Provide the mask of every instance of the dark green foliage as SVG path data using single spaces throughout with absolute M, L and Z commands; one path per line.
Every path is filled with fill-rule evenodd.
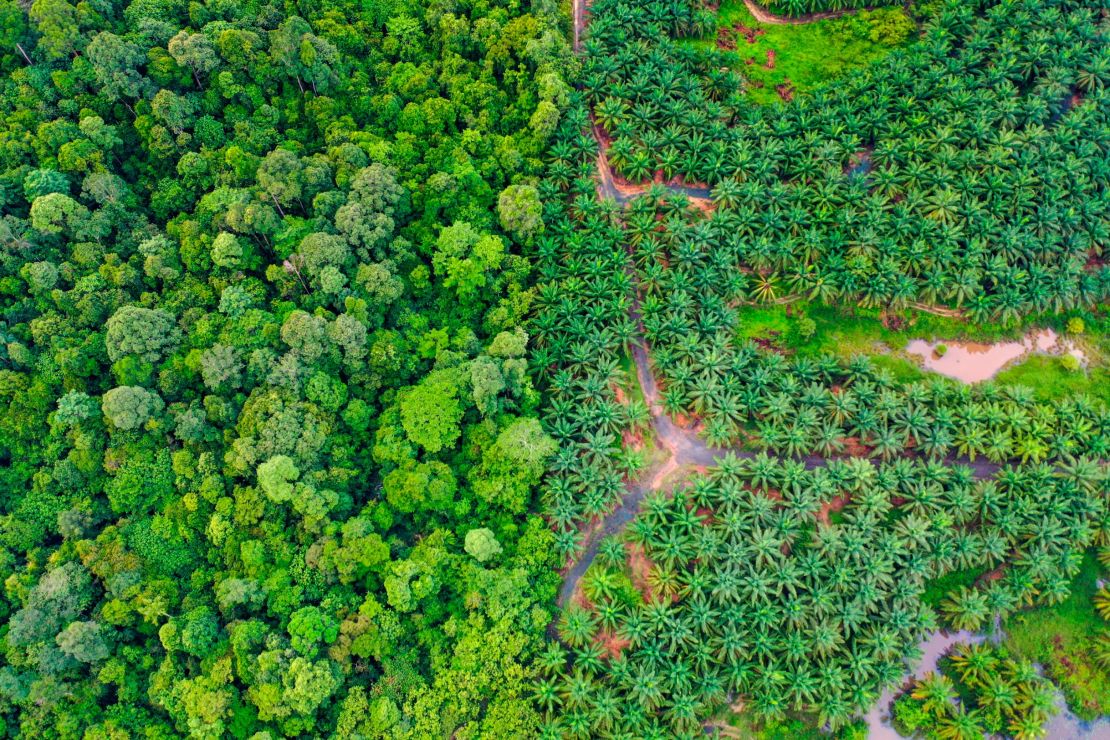
M 536 188 L 544 146 L 566 103 L 568 51 L 548 5 L 338 2 L 325 6 L 146 0 L 114 5 L 42 0 L 22 5 L 0 1 L 0 565 L 5 590 L 0 600 L 0 734 L 28 737 L 523 737 L 533 731 L 538 715 L 522 696 L 553 592 L 552 535 L 528 507 L 553 444 L 535 420 L 540 399 L 525 370 L 529 338 L 520 328 L 534 298 L 524 249 L 544 231 Z
M 1071 593 L 1061 604 L 1019 612 L 1003 622 L 1006 638 L 1005 644 L 1019 656 L 1042 666 L 1045 675 L 1060 687 L 1071 710 L 1081 719 L 1092 720 L 1110 713 L 1110 625 L 1096 608 L 1100 587 L 1107 575 L 1106 567 L 1110 562 L 1110 548 L 1102 546 L 1099 557 L 1104 567 L 1100 568 L 1093 551 L 1085 557 L 1079 572 L 1071 584 Z
M 909 691 L 895 702 L 893 713 L 897 727 L 908 735 L 919 733 L 926 738 L 952 738 L 958 730 L 962 737 L 1010 737 L 1024 740 L 1043 736 L 1043 725 L 1055 711 L 1055 689 L 1048 680 L 1040 676 L 1035 665 L 1027 660 L 1011 656 L 1005 648 L 981 644 L 957 644 L 943 660 L 941 673 L 931 673 L 915 681 Z
M 865 357 L 845 361 L 830 356 L 789 358 L 743 339 L 745 305 L 776 302 L 788 289 L 833 305 L 852 299 L 865 306 L 896 308 L 917 300 L 971 302 L 966 318 L 1012 321 L 1031 311 L 1060 311 L 1103 298 L 1105 269 L 1086 266 L 1088 252 L 1100 250 L 1106 192 L 1100 176 L 1083 176 L 1081 186 L 1045 198 L 1053 204 L 1070 197 L 1081 217 L 1060 230 L 1060 246 L 1078 245 L 1070 256 L 1039 249 L 1004 257 L 984 247 L 990 239 L 1045 241 L 1026 228 L 1041 199 L 939 219 L 925 211 L 934 187 L 919 177 L 912 193 L 901 185 L 885 192 L 870 170 L 855 174 L 844 167 L 859 148 L 889 146 L 892 168 L 936 89 L 921 88 L 931 65 L 956 65 L 946 84 L 966 86 L 964 98 L 995 94 L 976 53 L 949 63 L 941 51 L 969 34 L 1000 44 L 1011 16 L 988 8 L 950 10 L 967 20 L 961 25 L 942 12 L 931 21 L 932 45 L 923 43 L 798 104 L 768 111 L 744 103 L 736 76 L 666 36 L 697 31 L 700 16 L 687 5 L 632 5 L 608 0 L 592 6 L 580 101 L 600 127 L 589 128 L 587 111 L 573 104 L 555 137 L 546 187 L 566 200 L 546 202 L 548 233 L 537 242 L 541 279 L 533 360 L 553 399 L 547 421 L 549 432 L 562 442 L 545 495 L 565 554 L 578 549 L 575 524 L 609 510 L 643 461 L 620 436 L 643 421 L 634 404 L 618 403 L 612 389 L 625 383 L 619 363 L 624 344 L 638 333 L 628 309 L 634 296 L 665 413 L 692 417 L 711 446 L 755 445 L 791 456 L 864 454 L 886 460 L 909 455 L 991 462 L 1065 460 L 1080 455 L 1103 459 L 1110 448 L 1110 416 L 1103 405 L 1081 396 L 1050 404 L 1022 388 L 969 388 L 942 380 L 906 384 Z M 1014 168 L 997 168 L 996 177 L 1027 179 L 1021 170 L 1056 147 L 1076 147 L 1077 166 L 1100 173 L 1107 160 L 1098 124 L 1106 109 L 1093 100 L 1038 118 L 1041 107 L 986 101 L 973 109 L 987 117 L 1012 108 L 1015 120 L 989 129 L 1014 129 L 1015 135 L 986 147 L 1013 160 Z M 597 202 L 589 176 L 594 172 L 597 132 L 618 171 L 643 154 L 660 159 L 627 176 L 708 180 L 712 196 L 693 208 L 687 195 L 656 183 L 627 203 Z M 1054 10 L 1075 25 L 1067 41 L 1090 69 L 1100 69 L 1090 10 L 1074 3 Z M 933 147 L 922 128 L 915 156 L 923 172 L 957 172 L 964 164 L 926 160 Z M 952 110 L 962 127 L 933 126 L 966 148 L 979 145 L 969 115 Z M 1039 64 L 1022 73 L 1028 78 L 1013 94 L 1036 98 L 1044 92 Z M 1013 43 L 1035 45 L 1049 27 L 1039 16 L 1036 28 L 1025 28 Z M 908 272 L 894 264 L 928 243 Z M 962 276 L 976 276 L 963 298 L 952 293 Z M 884 109 L 876 108 L 874 86 L 882 87 Z M 927 66 L 924 73 L 905 72 L 917 61 Z M 1090 95 L 1100 100 L 1104 89 L 1094 82 Z M 1040 297 L 1024 293 L 1039 283 Z M 1017 132 L 1038 132 L 1027 142 Z
M 604 540 L 558 624 L 561 643 L 540 655 L 535 701 L 547 714 L 543 737 L 695 737 L 705 721 L 738 699 L 769 726 L 798 713 L 821 726 L 845 727 L 900 678 L 919 638 L 940 626 L 973 630 L 1033 604 L 1061 604 L 1086 548 L 1105 533 L 1110 416 L 1103 405 L 1081 397 L 1049 403 L 1025 389 L 900 379 L 864 357 L 792 356 L 742 339 L 745 306 L 800 294 L 815 302 L 899 309 L 920 301 L 927 310 L 1013 325 L 1030 313 L 1059 313 L 1105 300 L 1107 271 L 1097 261 L 1105 229 L 1105 94 L 1101 80 L 1104 47 L 1094 10 L 1079 3 L 1020 2 L 934 8 L 922 43 L 795 105 L 763 110 L 745 101 L 739 77 L 718 58 L 675 43 L 673 37 L 706 31 L 706 14 L 692 5 L 606 1 L 591 4 L 581 85 L 554 136 L 547 178 L 540 186 L 547 230 L 536 241 L 538 285 L 532 362 L 551 401 L 543 422 L 558 446 L 541 490 L 560 553 L 572 561 L 585 542 L 621 526 L 630 504 L 660 481 L 642 475 L 656 409 L 646 409 L 625 369 L 632 354 L 646 396 L 674 420 L 697 429 L 711 446 L 738 453 L 672 493 L 649 496 L 624 536 L 644 551 L 633 574 L 641 598 L 628 598 L 620 547 Z M 993 44 L 1029 59 L 1007 83 L 987 57 Z M 595 181 L 598 141 L 617 173 L 616 184 Z M 1056 76 L 1088 79 L 1079 98 L 1049 82 Z M 966 193 L 967 184 L 989 174 L 999 192 Z M 634 195 L 621 179 L 656 182 Z M 791 460 L 751 452 L 757 445 Z M 1006 161 L 987 166 L 988 151 Z

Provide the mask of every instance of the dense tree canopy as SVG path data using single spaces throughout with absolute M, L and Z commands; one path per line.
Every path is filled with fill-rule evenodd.
M 329 3 L 322 6 L 146 0 L 123 4 L 38 0 L 28 6 L 0 1 L 0 386 L 1 528 L 0 729 L 24 737 L 275 737 L 279 736 L 522 737 L 536 725 L 526 679 L 553 593 L 552 535 L 527 505 L 554 445 L 535 420 L 539 399 L 525 369 L 529 337 L 520 326 L 534 299 L 523 248 L 543 231 L 536 188 L 543 150 L 567 100 L 568 49 L 547 3 Z

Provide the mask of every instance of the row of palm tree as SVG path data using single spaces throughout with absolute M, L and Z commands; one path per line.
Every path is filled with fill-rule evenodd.
M 769 0 L 764 3 L 760 3 L 773 13 L 793 17 L 797 17 L 815 13 L 832 12 L 871 7 L 872 3 L 867 0 Z
M 663 390 L 663 403 L 667 412 L 692 414 L 702 419 L 707 441 L 722 446 L 746 438 L 754 427 L 763 446 L 792 456 L 813 453 L 828 456 L 843 454 L 845 438 L 855 437 L 880 457 L 890 460 L 911 450 L 935 457 L 958 455 L 1001 462 L 1014 458 L 1037 461 L 1079 454 L 1106 455 L 1110 450 L 1110 416 L 1106 409 L 1082 398 L 1055 405 L 1036 401 L 1027 390 L 972 389 L 945 380 L 899 386 L 890 374 L 874 368 L 865 356 L 842 362 L 831 356 L 790 360 L 778 354 L 759 351 L 753 343 L 739 340 L 747 286 L 771 291 L 757 273 L 737 269 L 727 249 L 716 249 L 709 221 L 672 228 L 676 218 L 668 196 L 652 193 L 632 204 L 627 216 L 626 232 L 633 251 L 644 331 Z
M 946 381 L 901 385 L 862 356 L 846 362 L 830 357 L 788 359 L 735 340 L 742 309 L 733 290 L 751 275 L 727 268 L 727 251 L 710 249 L 700 234 L 712 227 L 708 222 L 688 224 L 680 220 L 687 209 L 668 194 L 654 190 L 622 211 L 611 202 L 596 199 L 594 182 L 579 175 L 567 183 L 545 182 L 547 232 L 537 243 L 537 268 L 542 281 L 537 288 L 533 364 L 551 399 L 546 419 L 549 432 L 562 443 L 544 489 L 544 503 L 559 534 L 560 551 L 569 557 L 580 547 L 579 524 L 609 511 L 644 464 L 644 455 L 628 444 L 624 434 L 645 430 L 650 418 L 646 406 L 628 393 L 618 400 L 615 388 L 630 388 L 620 360 L 641 329 L 629 314 L 634 286 L 641 292 L 643 325 L 668 412 L 697 415 L 708 442 L 722 446 L 754 439 L 766 449 L 789 455 L 840 456 L 862 445 L 878 458 L 892 460 L 908 454 L 938 459 L 956 456 L 995 461 L 1064 459 L 1085 454 L 1104 458 L 1110 445 L 1110 420 L 1105 409 L 1080 398 L 1053 405 L 1038 403 L 1026 389 L 970 388 Z M 556 147 L 582 172 L 591 170 L 596 149 L 581 134 L 589 120 L 578 108 L 566 114 Z
M 702 721 L 740 696 L 759 718 L 801 711 L 838 728 L 899 679 L 920 635 L 941 622 L 978 628 L 996 614 L 1065 597 L 1082 549 L 1107 533 L 1106 411 L 1082 399 L 1049 407 L 1022 390 L 965 389 L 946 383 L 900 385 L 865 359 L 786 359 L 734 340 L 744 304 L 802 291 L 828 301 L 947 302 L 983 316 L 1030 307 L 1082 305 L 1105 294 L 1102 276 L 1085 265 L 1089 250 L 1102 242 L 1103 179 L 1090 169 L 1105 135 L 1086 131 L 1098 90 L 1036 132 L 1039 107 L 969 96 L 956 82 L 969 68 L 893 60 L 889 92 L 871 90 L 878 78 L 852 82 L 874 105 L 827 93 L 823 104 L 760 110 L 745 102 L 737 75 L 666 39 L 705 27 L 705 13 L 683 0 L 594 2 L 581 84 L 554 137 L 548 178 L 540 185 L 546 231 L 537 241 L 532 366 L 549 403 L 544 426 L 559 443 L 540 493 L 561 554 L 572 559 L 584 544 L 589 522 L 611 510 L 641 473 L 647 452 L 638 441 L 652 418 L 626 371 L 628 348 L 646 332 L 669 412 L 697 412 L 710 439 L 725 445 L 757 433 L 767 453 L 732 457 L 670 496 L 650 496 L 624 536 L 604 541 L 582 585 L 583 605 L 563 612 L 559 637 L 538 660 L 537 703 L 546 714 L 544 737 L 700 737 Z M 693 214 L 685 200 L 657 187 L 628 206 L 598 199 L 590 106 L 616 160 L 681 155 L 669 173 L 711 181 L 716 208 L 710 218 Z M 1008 30 L 998 73 L 981 71 L 995 48 L 972 14 L 947 6 L 926 43 L 932 60 L 953 55 L 1024 100 L 1047 97 L 1020 30 Z M 949 594 L 935 611 L 921 599 L 929 583 L 958 569 L 991 570 L 1005 564 L 980 586 Z M 847 436 L 860 436 L 882 463 L 858 457 L 820 461 L 789 458 L 812 451 L 837 459 Z M 985 482 L 982 467 L 952 463 L 957 453 L 1012 462 Z M 979 198 L 1018 214 L 998 223 L 966 207 Z M 1031 166 L 1055 151 L 1069 170 L 1027 177 Z M 1090 66 L 1090 48 L 1070 43 L 1059 64 Z M 1052 22 L 1085 38 L 1074 8 Z M 929 82 L 920 106 L 898 91 L 917 88 L 914 74 Z M 630 547 L 642 551 L 647 572 L 626 570 Z M 1010 8 L 1042 32 L 1044 26 L 1020 3 Z M 720 178 L 702 177 L 706 162 L 725 167 Z M 871 165 L 842 171 L 868 149 Z M 944 41 L 956 35 L 969 39 L 969 53 Z M 1027 198 L 1052 195 L 1030 216 Z M 642 327 L 632 307 L 637 290 L 642 296 Z M 994 24 L 1006 23 L 997 12 L 975 7 Z M 925 104 L 947 120 L 920 119 Z M 929 179 L 940 161 L 950 181 Z M 950 156 L 956 141 L 977 154 Z M 886 168 L 903 178 L 882 183 Z M 1000 113 L 977 114 L 987 101 Z
M 1009 226 L 999 238 L 975 238 L 961 244 L 950 238 L 953 228 L 913 215 L 911 204 L 904 199 L 882 214 L 867 211 L 859 221 L 845 220 L 832 229 L 813 223 L 812 212 L 796 190 L 772 186 L 769 191 L 784 191 L 781 205 L 720 207 L 709 216 L 685 208 L 685 198 L 658 187 L 637 203 L 628 225 L 630 239 L 635 242 L 645 290 L 669 293 L 668 272 L 676 272 L 674 280 L 688 291 L 712 285 L 730 307 L 743 302 L 768 303 L 789 295 L 833 304 L 851 302 L 866 307 L 904 308 L 917 303 L 946 304 L 966 311 L 973 320 L 997 319 L 1013 323 L 1029 312 L 1058 312 L 1095 305 L 1108 294 L 1110 272 L 1086 267 L 1091 247 L 1061 253 L 1060 242 Z M 726 181 L 713 191 L 718 203 L 734 202 L 757 186 Z M 666 220 L 659 223 L 659 212 L 664 204 Z
M 1110 270 L 1087 263 L 1100 257 L 1108 232 L 1110 57 L 1094 9 L 1076 0 L 1014 0 L 1001 3 L 948 3 L 927 22 L 920 44 L 790 105 L 765 108 L 749 104 L 742 93 L 742 80 L 720 53 L 703 53 L 669 39 L 692 11 L 674 4 L 604 0 L 593 7 L 582 76 L 584 99 L 609 137 L 608 159 L 618 172 L 633 181 L 677 178 L 710 184 L 717 210 L 708 229 L 686 229 L 711 252 L 730 250 L 727 273 L 746 266 L 758 275 L 739 291 L 761 301 L 785 290 L 870 306 L 897 306 L 920 300 L 966 307 L 973 319 L 1014 322 L 1030 312 L 1067 310 L 1104 300 L 1110 293 Z
M 882 466 L 856 459 L 819 470 L 764 456 L 754 460 L 732 458 L 675 491 L 650 497 L 622 540 L 610 541 L 582 588 L 590 606 L 565 610 L 558 627 L 565 647 L 553 647 L 542 663 L 536 696 L 563 737 L 635 736 L 647 722 L 660 722 L 675 732 L 687 732 L 716 708 L 741 695 L 759 718 L 773 719 L 790 710 L 810 713 L 836 728 L 899 681 L 921 635 L 937 627 L 939 618 L 921 598 L 932 580 L 957 570 L 989 571 L 1006 562 L 1002 576 L 953 593 L 940 609 L 947 625 L 977 630 L 991 618 L 1032 603 L 1056 603 L 1066 597 L 1084 549 L 1106 536 L 1110 498 L 1104 468 L 1089 460 L 1062 471 L 1045 466 L 1012 466 L 988 481 L 975 481 L 968 469 L 905 461 Z M 623 561 L 626 547 L 640 547 L 651 567 L 636 591 L 630 591 Z M 836 501 L 844 505 L 833 521 L 828 506 Z
M 530 357 L 534 376 L 539 379 L 548 400 L 544 421 L 547 431 L 559 444 L 541 488 L 541 504 L 556 534 L 556 547 L 563 558 L 572 558 L 582 546 L 581 524 L 611 511 L 645 464 L 644 453 L 626 442 L 625 434 L 646 430 L 652 417 L 644 401 L 631 396 L 629 379 L 621 363 L 628 343 L 638 331 L 628 315 L 634 288 L 624 246 L 624 232 L 616 208 L 598 201 L 592 176 L 597 143 L 586 133 L 589 122 L 584 106 L 569 109 L 561 120 L 552 149 L 556 156 L 541 187 L 546 230 L 536 241 L 534 260 L 539 281 L 535 293 Z

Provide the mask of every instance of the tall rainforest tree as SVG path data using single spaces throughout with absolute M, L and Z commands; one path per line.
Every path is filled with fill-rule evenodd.
M 136 0 L 130 3 L 0 2 L 0 576 L 0 735 L 43 738 L 526 737 L 536 733 L 540 715 L 525 694 L 555 591 L 555 536 L 531 510 L 536 486 L 557 444 L 538 422 L 540 398 L 528 371 L 532 339 L 522 326 L 538 296 L 527 256 L 544 237 L 539 189 L 543 153 L 568 104 L 570 56 L 553 4 L 345 2 L 295 4 Z M 595 454 L 609 450 L 609 436 L 598 434 Z

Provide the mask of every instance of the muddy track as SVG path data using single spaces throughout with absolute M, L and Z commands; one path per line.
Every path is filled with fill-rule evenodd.
M 756 21 L 769 25 L 801 25 L 850 15 L 863 11 L 870 11 L 882 8 L 896 7 L 896 3 L 871 5 L 865 7 L 810 13 L 797 16 L 787 16 L 774 14 L 752 0 L 743 0 L 746 7 Z M 912 6 L 912 0 L 906 0 L 901 4 L 908 14 Z
M 744 4 L 753 17 L 759 22 L 770 25 L 800 25 L 844 16 L 857 12 L 858 9 L 850 9 L 813 13 L 796 16 L 786 16 L 773 14 L 752 0 L 744 0 Z
M 651 368 L 648 350 L 642 338 L 642 327 L 638 327 L 640 334 L 631 344 L 630 349 L 638 380 L 649 408 L 656 446 L 668 452 L 668 459 L 645 470 L 637 480 L 629 482 L 618 506 L 589 529 L 583 544 L 581 554 L 566 573 L 557 602 L 561 608 L 569 603 L 581 578 L 591 565 L 604 538 L 620 533 L 637 514 L 641 503 L 647 495 L 664 487 L 673 474 L 686 468 L 715 466 L 724 458 L 750 459 L 757 456 L 757 452 L 736 447 L 714 447 L 709 445 L 693 431 L 679 426 L 661 409 L 657 384 Z M 983 460 L 972 461 L 965 457 L 950 456 L 945 463 L 969 467 L 976 479 L 993 477 L 1003 465 Z M 835 460 L 850 459 L 846 457 L 832 458 L 810 455 L 798 458 L 810 470 L 828 465 Z M 629 313 L 639 326 L 638 303 L 636 298 Z
M 591 130 L 598 147 L 597 163 L 598 179 L 597 193 L 601 199 L 611 199 L 622 206 L 645 194 L 654 184 L 624 183 L 618 184 L 608 161 L 606 139 L 598 123 L 593 122 Z M 711 199 L 711 188 L 705 187 L 662 183 L 662 187 L 671 192 L 684 195 L 695 204 L 711 209 L 713 205 Z
M 588 0 L 572 0 L 573 19 L 573 49 L 576 53 L 580 51 L 581 38 L 585 30 L 585 16 L 588 9 L 586 4 Z

